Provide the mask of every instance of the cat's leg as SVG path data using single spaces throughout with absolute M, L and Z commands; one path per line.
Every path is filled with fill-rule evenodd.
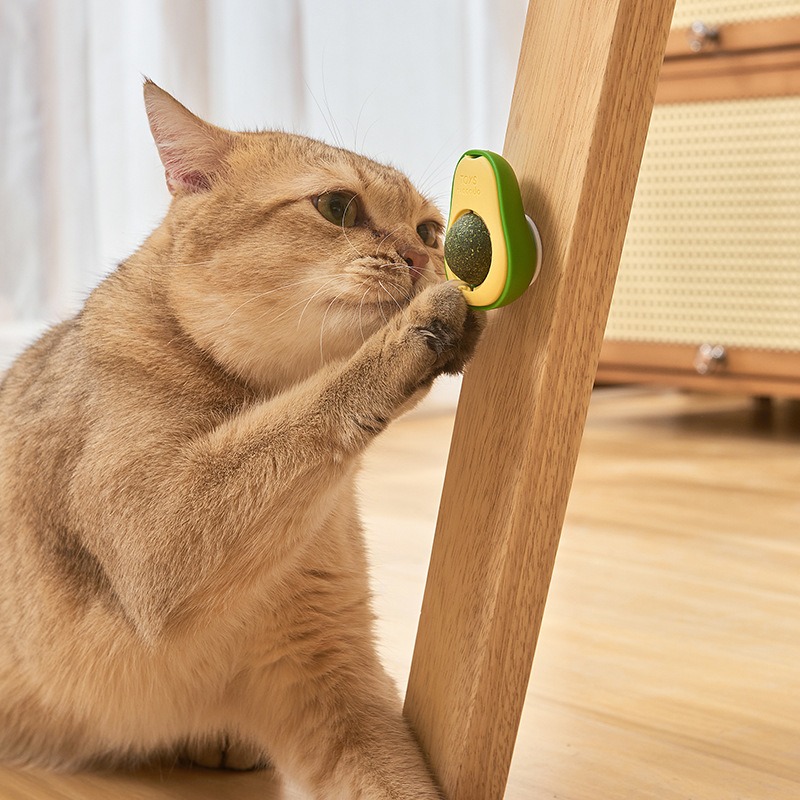
M 190 615 L 200 609 L 216 618 L 218 605 L 226 607 L 247 588 L 275 574 L 308 544 L 336 502 L 336 492 L 351 476 L 353 463 L 371 440 L 442 372 L 459 372 L 472 352 L 480 331 L 481 318 L 468 308 L 460 289 L 453 284 L 438 284 L 425 290 L 375 334 L 347 361 L 327 365 L 311 378 L 273 398 L 235 413 L 209 432 L 195 435 L 175 448 L 141 437 L 121 436 L 129 450 L 111 461 L 91 449 L 105 447 L 104 442 L 88 444 L 72 485 L 77 496 L 72 506 L 83 510 L 86 520 L 79 520 L 90 550 L 97 555 L 129 622 L 152 643 L 179 614 Z M 97 470 L 97 463 L 107 463 L 107 470 Z M 147 480 L 142 479 L 143 464 L 147 466 Z
M 273 619 L 263 622 L 271 631 L 253 629 L 249 632 L 244 659 L 235 679 L 227 687 L 224 702 L 227 725 L 247 739 L 261 743 L 278 772 L 309 789 L 317 800 L 432 800 L 440 797 L 420 750 L 404 718 L 397 688 L 384 669 L 377 654 L 367 574 L 347 554 L 361 545 L 357 518 L 341 519 L 339 531 L 330 529 L 327 539 L 339 541 L 333 548 L 311 550 L 297 570 L 291 594 L 285 596 Z
M 224 423 L 198 444 L 199 450 L 216 468 L 228 464 L 220 460 L 225 457 L 239 465 L 243 456 L 267 458 L 270 470 L 294 468 L 299 471 L 329 466 L 354 453 L 360 453 L 373 436 L 407 408 L 408 401 L 432 383 L 442 373 L 459 374 L 473 351 L 483 326 L 485 315 L 468 307 L 461 290 L 453 282 L 431 286 L 419 295 L 367 341 L 349 360 L 328 365 L 306 381 L 260 406 L 254 407 Z
M 287 777 L 303 786 L 315 800 L 441 800 L 441 794 L 402 713 L 396 689 L 378 664 L 356 655 L 355 662 L 321 676 L 318 663 L 305 670 L 296 664 L 270 672 L 269 688 L 260 700 L 257 688 L 251 693 L 250 718 L 245 724 L 267 743 L 276 768 Z M 268 708 L 268 713 L 255 716 L 254 708 Z

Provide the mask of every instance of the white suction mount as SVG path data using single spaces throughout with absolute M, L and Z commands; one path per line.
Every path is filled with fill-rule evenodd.
M 531 284 L 537 280 L 541 271 L 543 249 L 542 240 L 538 228 L 531 218 L 527 215 L 525 215 L 526 219 L 531 230 L 534 238 L 536 248 L 537 260 L 537 267 L 531 280 Z

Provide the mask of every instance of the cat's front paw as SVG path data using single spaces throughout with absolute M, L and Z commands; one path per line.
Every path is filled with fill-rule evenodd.
M 207 739 L 194 740 L 183 745 L 179 751 L 179 761 L 185 764 L 204 767 L 210 769 L 224 769 L 238 771 L 247 771 L 264 769 L 269 767 L 269 760 L 261 749 L 250 743 L 226 737 L 212 737 Z
M 459 374 L 473 353 L 484 325 L 485 314 L 468 306 L 462 292 L 455 283 L 443 283 L 431 286 L 416 296 L 402 314 L 398 314 L 380 331 L 368 341 L 344 372 L 338 390 L 353 398 L 349 411 L 349 420 L 354 424 L 342 426 L 339 430 L 357 433 L 357 442 L 378 433 L 394 418 L 408 409 L 421 398 L 437 376 L 443 373 Z
M 408 310 L 408 323 L 411 335 L 416 335 L 433 354 L 434 358 L 426 378 L 430 380 L 443 373 L 456 374 L 461 372 L 473 353 L 485 323 L 485 313 L 472 308 L 467 304 L 462 291 L 454 281 L 432 286 L 413 300 Z

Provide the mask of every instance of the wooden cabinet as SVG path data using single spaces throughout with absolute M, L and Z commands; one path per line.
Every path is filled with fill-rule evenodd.
M 697 0 L 678 0 L 630 221 L 598 373 L 599 382 L 649 382 L 709 390 L 800 397 L 800 2 Z

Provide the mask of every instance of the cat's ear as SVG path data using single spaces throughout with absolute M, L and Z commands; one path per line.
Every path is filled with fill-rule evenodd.
M 167 186 L 173 195 L 179 192 L 201 192 L 209 189 L 215 175 L 221 171 L 226 153 L 233 144 L 234 134 L 205 122 L 193 114 L 173 97 L 147 78 L 144 84 L 144 99 L 150 127 L 165 171 Z

